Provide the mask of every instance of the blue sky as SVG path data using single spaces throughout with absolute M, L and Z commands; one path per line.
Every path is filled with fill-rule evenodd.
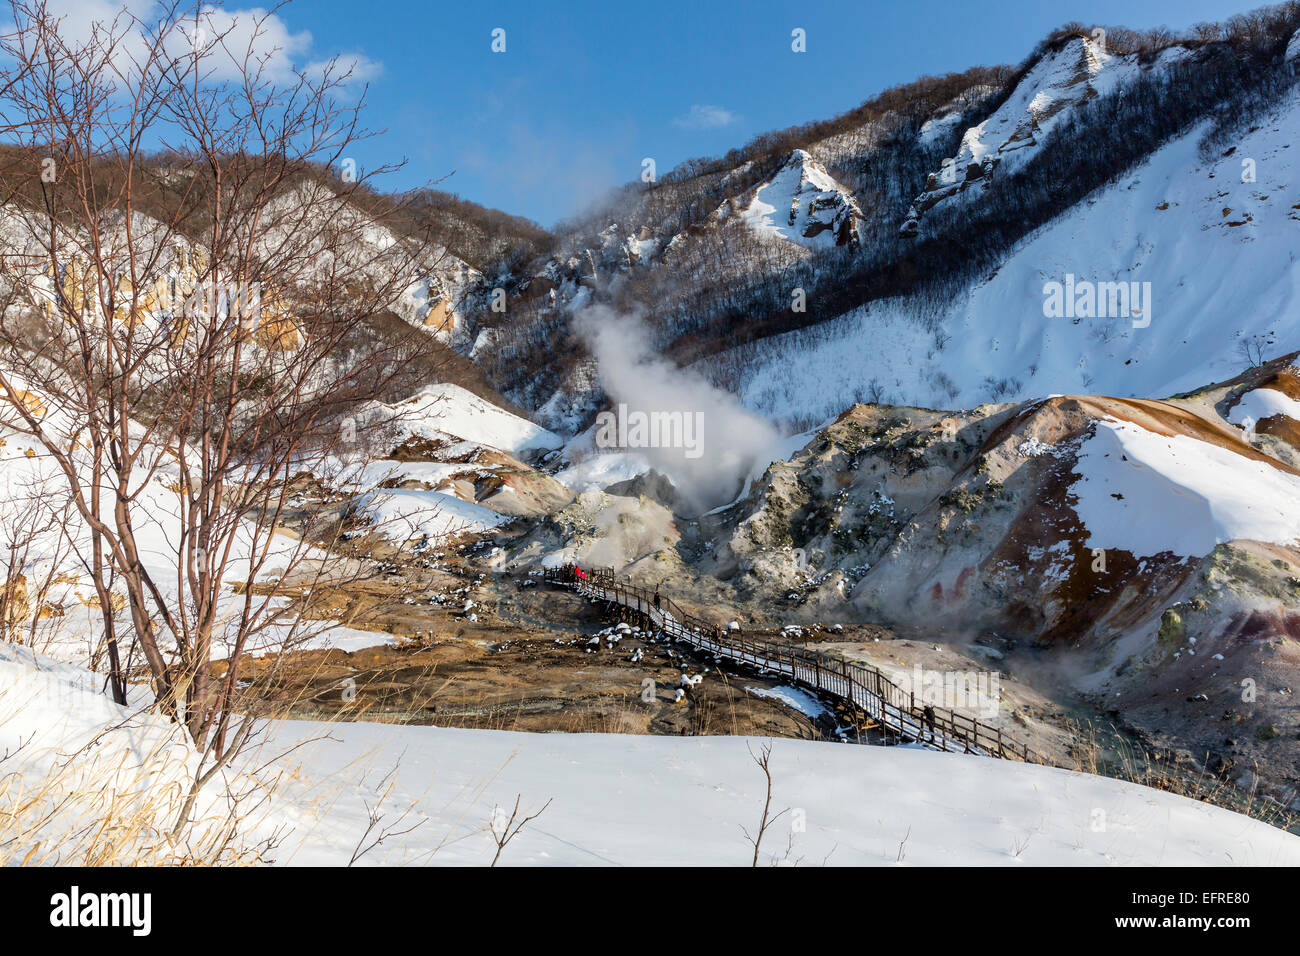
M 688 157 L 720 154 L 763 131 L 832 116 L 897 83 L 978 65 L 1019 62 L 1050 29 L 1070 21 L 1145 28 L 1161 24 L 1179 30 L 1201 20 L 1219 20 L 1259 5 L 1230 0 L 1048 0 L 782 3 L 765 0 L 694 0 L 425 3 L 384 0 L 298 0 L 279 11 L 291 32 L 309 31 L 312 57 L 343 51 L 373 61 L 366 125 L 384 134 L 356 148 L 356 161 L 365 168 L 406 159 L 408 166 L 386 184 L 395 189 L 445 177 L 439 188 L 551 225 L 617 184 L 639 177 L 643 157 L 653 157 L 661 173 Z M 807 53 L 791 52 L 791 30 L 806 30 Z M 506 52 L 492 53 L 492 30 L 505 29 Z

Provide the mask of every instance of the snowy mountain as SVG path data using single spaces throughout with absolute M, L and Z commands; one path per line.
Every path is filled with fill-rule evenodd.
M 1255 352 L 1271 357 L 1300 348 L 1300 262 L 1296 261 L 1300 230 L 1299 162 L 1291 143 L 1300 124 L 1300 88 L 1293 88 L 1277 107 L 1258 117 L 1232 146 L 1205 157 L 1203 126 L 1167 144 L 1131 173 L 1035 231 L 1001 262 L 994 274 L 923 315 L 913 300 L 888 300 L 863 307 L 821 328 L 788 334 L 750 350 L 741 393 L 749 406 L 776 417 L 827 417 L 877 383 L 880 398 L 901 404 L 952 407 L 1078 390 L 1126 396 L 1169 395 L 1236 374 Z M 1072 289 L 1070 309 L 1051 302 L 1051 284 Z M 816 391 L 799 387 L 816 380 Z
M 492 332 L 475 356 L 498 389 L 564 431 L 581 430 L 602 405 L 583 341 L 571 337 L 572 321 L 594 302 L 646 318 L 663 349 L 685 366 L 696 362 L 750 407 L 776 420 L 810 425 L 865 397 L 944 408 L 1081 390 L 1144 397 L 1174 392 L 1239 371 L 1238 351 L 1261 348 L 1271 358 L 1300 346 L 1285 330 L 1294 313 L 1296 203 L 1290 143 L 1298 121 L 1294 24 L 1280 14 L 1263 33 L 1143 38 L 1118 30 L 1065 29 L 1048 38 L 1019 66 L 900 87 L 833 121 L 770 135 L 722 160 L 675 171 L 658 183 L 622 191 L 592 220 L 569 224 L 556 238 L 561 251 L 498 283 L 519 298 L 504 320 L 479 312 L 478 325 Z M 1083 297 L 1077 309 L 1049 302 L 1052 283 Z M 540 350 L 565 335 L 576 348 L 555 361 Z
M 1186 55 L 1184 48 L 1172 47 L 1161 51 L 1154 61 L 1141 65 L 1136 55 L 1113 55 L 1105 50 L 1104 30 L 1094 36 L 1074 38 L 1058 50 L 1050 51 L 1035 63 L 991 116 L 963 133 L 958 153 L 943 160 L 941 169 L 928 175 L 926 189 L 916 200 L 903 229 L 910 234 L 917 232 L 917 221 L 925 211 L 954 196 L 985 188 L 993 177 L 1009 176 L 1025 166 L 1054 128 L 1070 115 L 1071 111 L 1093 99 L 1115 93 L 1141 69 L 1159 69 L 1161 65 Z

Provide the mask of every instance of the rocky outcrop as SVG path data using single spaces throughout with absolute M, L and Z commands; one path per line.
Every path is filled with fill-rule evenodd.
M 943 162 L 940 169 L 929 174 L 925 190 L 916 197 L 900 231 L 904 235 L 916 235 L 925 213 L 945 200 L 983 188 L 996 177 L 1015 170 L 1030 157 L 1061 116 L 1113 88 L 1138 66 L 1133 58 L 1114 56 L 1105 51 L 1104 38 L 1073 38 L 1059 50 L 1049 51 L 1033 66 L 1003 104 L 988 119 L 966 131 L 957 154 Z
M 1223 534 L 1199 548 L 1182 546 L 1196 522 L 1222 519 L 1226 507 L 1287 509 L 1286 502 L 1243 494 L 1235 484 L 1273 475 L 1300 482 L 1300 472 L 1263 441 L 1253 443 L 1215 409 L 1241 382 L 1232 382 L 1172 401 L 1069 396 L 955 413 L 874 405 L 855 405 L 788 462 L 773 464 L 736 517 L 729 535 L 697 564 L 700 570 L 727 580 L 742 595 L 804 621 L 874 622 L 932 641 L 970 643 L 994 634 L 1002 650 L 1126 723 L 1144 738 L 1195 763 L 1211 752 L 1236 765 L 1256 767 L 1248 784 L 1286 804 L 1300 797 L 1300 713 L 1290 692 L 1300 681 L 1300 541 L 1267 521 L 1257 522 L 1264 539 Z M 1085 490 L 1111 505 L 1114 523 L 1146 524 L 1172 542 L 1167 549 L 1118 547 L 1083 501 Z M 1151 449 L 1193 455 L 1162 476 L 1159 460 L 1132 458 Z M 1145 436 L 1138 445 L 1106 444 L 1098 437 L 1113 432 Z M 1135 489 L 1163 488 L 1156 479 L 1174 483 L 1157 497 L 1130 502 Z M 1254 372 L 1248 385 L 1286 379 L 1267 369 Z M 1225 474 L 1207 493 L 1205 475 Z M 1279 735 L 1256 735 L 1260 727 L 1281 727 Z
M 762 235 L 796 242 L 808 246 L 856 246 L 860 240 L 859 226 L 864 216 L 851 190 L 835 181 L 821 164 L 806 151 L 799 149 L 794 151 L 781 169 L 767 181 L 756 187 L 741 214 L 748 225 Z

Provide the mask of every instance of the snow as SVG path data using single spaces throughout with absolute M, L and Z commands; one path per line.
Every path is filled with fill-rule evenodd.
M 563 446 L 563 439 L 538 425 L 488 402 L 461 387 L 446 382 L 428 386 L 404 401 L 390 405 L 376 404 L 363 413 L 363 420 L 394 420 L 400 438 L 444 439 L 448 436 L 488 446 L 513 454 L 539 448 L 554 449 Z
M 432 544 L 452 535 L 483 532 L 504 524 L 508 518 L 490 509 L 445 493 L 433 491 L 385 489 L 369 491 L 358 498 L 355 505 L 357 512 L 369 518 L 377 532 L 390 539 L 399 542 L 423 539 Z
M 262 744 L 242 755 L 225 777 L 231 790 L 246 791 L 255 779 L 275 783 L 271 801 L 255 810 L 244 835 L 250 842 L 280 829 L 285 837 L 273 859 L 284 865 L 342 865 L 349 862 L 374 806 L 408 833 L 391 837 L 357 862 L 364 865 L 412 863 L 487 865 L 496 849 L 487 831 L 496 807 L 548 808 L 503 851 L 504 865 L 748 865 L 750 851 L 740 827 L 756 828 L 766 781 L 750 755 L 768 740 L 742 737 L 663 737 L 607 734 L 537 734 L 368 723 L 272 721 Z M 928 751 L 782 739 L 772 741 L 773 812 L 789 808 L 763 845 L 763 858 L 845 865 L 1300 865 L 1300 838 L 1229 811 L 1134 784 L 1050 768 Z M 99 693 L 99 677 L 11 646 L 0 646 L 0 752 L 13 751 L 3 768 L 29 784 L 97 736 L 94 758 L 77 764 L 84 784 L 153 783 L 159 790 L 184 780 L 194 761 L 173 728 L 154 715 L 117 707 Z M 221 811 L 220 786 L 213 784 L 199 803 L 205 820 Z M 27 839 L 57 838 L 62 817 Z M 8 849 L 21 860 L 27 845 Z
M 460 475 L 486 469 L 477 469 L 472 466 L 453 462 L 429 461 L 401 461 L 386 459 L 376 459 L 359 464 L 352 468 L 342 468 L 336 476 L 337 480 L 356 483 L 365 488 L 373 488 L 387 482 L 415 481 L 433 485 Z
M 7 547 L 38 519 L 58 518 L 34 537 L 29 548 L 4 572 L 24 574 L 36 590 L 53 580 L 53 585 L 39 595 L 39 605 L 62 608 L 62 613 L 41 621 L 33 638 L 41 650 L 63 661 L 83 662 L 98 643 L 102 627 L 94 597 L 93 583 L 69 542 L 75 542 L 79 554 L 89 554 L 88 531 L 75 512 L 27 511 L 35 504 L 54 509 L 63 499 L 63 479 L 52 460 L 29 438 L 0 424 L 0 546 Z M 510 520 L 483 507 L 437 492 L 373 490 L 359 498 L 359 507 L 389 534 L 432 538 L 465 530 L 484 530 Z M 142 560 L 165 596 L 175 603 L 178 593 L 177 538 L 180 516 L 176 466 L 165 459 L 152 480 L 135 479 L 134 529 Z M 253 610 L 260 622 L 247 638 L 247 651 L 255 656 L 290 644 L 296 649 L 338 649 L 348 651 L 396 643 L 392 635 L 345 627 L 334 621 L 307 621 L 282 612 L 291 607 L 288 598 L 269 597 L 262 611 Z M 234 535 L 228 579 L 241 582 L 247 573 L 245 562 L 266 556 L 262 580 L 273 580 L 290 568 L 300 569 L 324 556 L 312 546 L 243 521 Z M 355 474 L 345 475 L 340 462 L 338 478 L 375 483 L 398 473 L 431 482 L 444 476 L 444 468 L 462 472 L 466 467 L 440 463 L 379 461 L 351 468 Z M 221 596 L 211 654 L 213 660 L 228 657 L 245 600 L 231 588 Z M 40 422 L 49 434 L 67 445 L 78 430 L 76 421 L 45 394 L 40 397 L 46 410 Z M 165 628 L 161 636 L 165 652 L 170 646 Z
M 31 854 L 33 863 L 84 864 L 87 859 L 78 855 L 102 828 L 113 831 L 112 842 L 135 863 L 167 862 L 165 841 L 156 840 L 156 828 L 173 824 L 189 782 L 198 768 L 197 756 L 173 725 L 146 710 L 146 689 L 129 687 L 129 707 L 120 707 L 102 694 L 104 676 L 36 654 L 28 648 L 0 643 L 0 772 L 10 793 L 22 793 L 23 800 L 8 803 L 0 824 L 7 840 L 0 848 L 0 862 L 17 863 Z M 198 854 L 222 816 L 221 782 L 230 779 L 224 773 L 196 804 L 196 831 L 187 842 Z
M 613 484 L 632 479 L 651 470 L 653 466 L 645 454 L 634 451 L 612 451 L 590 452 L 581 460 L 556 474 L 556 480 L 575 491 L 580 492 L 594 488 L 603 489 Z
M 970 407 L 996 398 L 990 383 L 1005 379 L 1008 387 L 996 400 L 1015 401 L 1051 393 L 1150 397 L 1176 394 L 1235 377 L 1241 370 L 1240 344 L 1247 339 L 1270 341 L 1269 358 L 1300 348 L 1300 260 L 1296 256 L 1295 182 L 1300 175 L 1300 156 L 1291 145 L 1300 122 L 1300 87 L 1236 139 L 1234 154 L 1203 161 L 1199 149 L 1205 126 L 1170 142 L 1112 186 L 1092 195 L 1021 242 L 986 280 L 955 296 L 946 311 L 902 300 L 879 300 L 813 329 L 779 336 L 756 347 L 740 389 L 745 406 L 777 419 L 832 416 L 863 396 L 866 385 L 877 379 L 886 402 L 936 408 Z M 1071 275 L 1091 281 L 1151 282 L 1150 325 L 1137 329 L 1125 318 L 1048 318 L 1043 314 L 1044 285 Z M 1256 182 L 1243 182 L 1243 156 L 1254 160 Z
M 424 539 L 431 543 L 451 535 L 482 532 L 508 522 L 510 516 L 461 497 L 454 481 L 504 473 L 500 460 L 487 457 L 478 465 L 479 453 L 484 447 L 518 455 L 533 449 L 561 448 L 563 440 L 548 430 L 502 409 L 453 384 L 437 384 L 426 387 L 410 399 L 389 405 L 375 402 L 357 415 L 357 434 L 380 434 L 382 447 L 391 448 L 413 438 L 436 443 L 436 447 L 420 449 L 420 453 L 439 460 L 409 461 L 381 458 L 331 459 L 323 471 L 336 486 L 351 490 L 355 512 L 370 520 L 380 534 L 399 542 Z M 390 489 L 381 486 L 412 482 L 427 485 L 429 489 Z
M 934 117 L 925 121 L 920 128 L 918 136 L 922 144 L 927 144 L 945 132 L 957 123 L 961 118 L 960 112 L 951 112 L 946 115 Z
M 995 176 L 1004 177 L 1026 164 L 1052 129 L 1070 114 L 1072 108 L 1094 96 L 1112 93 L 1126 80 L 1134 76 L 1139 68 L 1135 57 L 1112 56 L 1094 39 L 1076 38 L 1058 51 L 1045 55 L 1031 68 L 1004 103 L 986 120 L 965 132 L 958 153 L 947 163 L 938 185 L 943 201 L 959 196 L 969 198 L 973 193 L 960 189 L 964 185 L 979 185 L 988 180 L 986 176 L 967 181 L 970 165 L 996 160 L 998 167 Z
M 1055 446 L 1051 444 L 1045 443 L 1036 437 L 1031 436 L 1020 443 L 1017 449 L 1018 452 L 1026 457 L 1035 457 L 1046 454 L 1050 455 L 1055 454 Z
M 1078 500 L 1075 509 L 1089 534 L 1087 547 L 1122 550 L 1144 558 L 1167 552 L 1182 556 L 1205 556 L 1219 543 L 1244 539 L 1289 545 L 1300 541 L 1300 478 L 1265 462 L 1186 436 L 1164 437 L 1130 423 L 1112 419 L 1098 422 L 1094 433 L 1082 442 L 1076 468 L 1081 476 L 1071 488 Z
M 816 697 L 798 687 L 782 686 L 770 688 L 761 688 L 748 686 L 744 689 L 755 696 L 778 701 L 810 718 L 815 719 L 828 713 L 827 709 Z
M 337 625 L 332 625 L 310 636 L 301 643 L 295 643 L 294 650 L 323 650 L 334 649 L 350 653 L 367 648 L 381 646 L 394 646 L 399 642 L 399 638 L 392 634 L 380 631 L 369 631 Z
M 39 604 L 63 611 L 38 623 L 35 641 L 65 660 L 82 660 L 99 639 L 100 625 L 93 582 L 82 557 L 91 554 L 89 529 L 69 501 L 65 479 L 54 461 L 36 440 L 0 423 L 0 548 L 14 548 L 0 584 L 11 574 L 24 575 L 39 592 Z M 179 488 L 180 471 L 170 453 L 142 443 L 141 464 L 129 480 L 133 498 L 133 530 L 141 561 L 165 598 L 175 606 L 181 596 L 178 533 L 182 521 Z M 226 581 L 244 581 L 253 565 L 263 559 L 261 578 L 271 578 L 288 567 L 320 555 L 312 546 L 242 520 L 232 529 L 230 559 L 226 566 Z M 47 394 L 38 395 L 45 410 L 40 423 L 47 435 L 64 447 L 75 448 L 72 458 L 88 472 L 86 449 L 76 439 L 81 430 L 78 421 Z M 228 655 L 243 609 L 243 599 L 231 589 L 222 594 L 213 635 L 212 657 L 222 658 Z M 254 605 L 255 618 L 263 621 L 249 647 L 286 636 L 290 626 L 267 621 Z M 330 625 L 313 623 L 306 630 L 294 628 L 294 641 L 312 639 L 314 632 Z M 159 636 L 166 651 L 170 633 L 163 627 Z M 11 412 L 4 417 L 11 427 L 17 418 Z M 22 389 L 22 382 L 10 374 L 16 388 Z M 110 479 L 105 478 L 106 491 L 111 490 Z
M 1228 419 L 1233 424 L 1244 425 L 1247 419 L 1257 423 L 1268 418 L 1280 415 L 1300 422 L 1300 402 L 1275 389 L 1260 388 L 1247 392 L 1230 411 Z
M 823 167 L 812 159 L 803 149 L 793 151 L 790 159 L 772 179 L 757 188 L 753 199 L 741 214 L 747 225 L 761 235 L 788 240 L 810 248 L 834 247 L 838 227 L 844 215 L 856 215 L 857 208 L 851 192 L 828 175 Z M 810 236 L 804 235 L 811 223 L 825 223 L 828 227 Z

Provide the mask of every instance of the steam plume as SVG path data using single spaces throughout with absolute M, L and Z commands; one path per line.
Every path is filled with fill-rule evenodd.
M 692 416 L 702 425 L 697 448 L 669 447 L 637 447 L 630 449 L 644 454 L 656 469 L 669 476 L 686 503 L 701 512 L 734 500 L 753 466 L 772 451 L 781 436 L 768 421 L 744 408 L 732 395 L 713 386 L 698 373 L 678 367 L 655 351 L 649 330 L 639 316 L 620 314 L 599 303 L 582 310 L 575 319 L 574 327 L 597 360 L 600 385 L 619 410 L 625 410 L 629 416 L 675 413 Z

